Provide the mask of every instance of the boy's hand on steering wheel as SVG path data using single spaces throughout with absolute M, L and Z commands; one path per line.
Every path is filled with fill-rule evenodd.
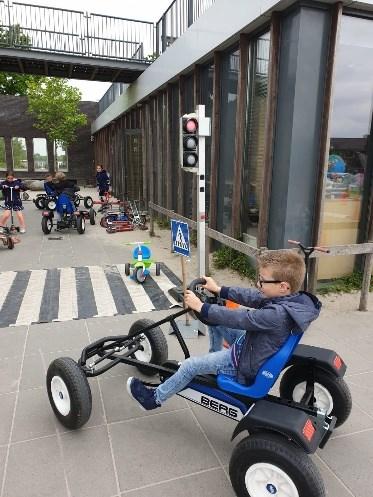
M 221 287 L 217 285 L 217 284 L 213 278 L 207 276 L 203 276 L 203 277 L 206 281 L 207 282 L 203 285 L 203 288 L 205 288 L 209 291 L 215 294 L 219 295 L 220 293 Z
M 191 309 L 195 311 L 200 312 L 203 305 L 203 304 L 199 298 L 192 291 L 188 290 L 187 290 L 184 297 L 185 305 Z

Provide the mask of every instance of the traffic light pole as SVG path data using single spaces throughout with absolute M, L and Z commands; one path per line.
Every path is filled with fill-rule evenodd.
M 206 213 L 205 190 L 205 144 L 206 136 L 210 136 L 210 119 L 205 117 L 205 105 L 198 105 L 196 111 L 198 118 L 199 132 L 198 155 L 197 190 L 197 236 L 198 258 L 198 273 L 199 277 L 204 276 L 206 273 L 205 250 L 206 252 Z

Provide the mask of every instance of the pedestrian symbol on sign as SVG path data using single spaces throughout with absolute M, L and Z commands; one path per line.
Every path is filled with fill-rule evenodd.
M 172 247 L 173 251 L 182 255 L 186 256 L 190 255 L 189 228 L 187 223 L 180 222 L 175 220 L 171 220 L 172 243 Z

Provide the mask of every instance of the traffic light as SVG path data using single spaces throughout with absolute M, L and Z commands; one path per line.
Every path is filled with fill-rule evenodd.
M 180 160 L 182 168 L 196 168 L 198 165 L 198 149 L 199 135 L 198 137 L 199 129 L 197 116 L 194 112 L 193 114 L 187 114 L 181 117 L 180 124 Z

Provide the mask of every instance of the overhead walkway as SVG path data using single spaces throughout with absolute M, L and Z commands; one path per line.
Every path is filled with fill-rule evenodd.
M 56 8 L 13 2 L 9 0 L 0 0 L 0 71 L 98 81 L 132 83 L 149 66 L 154 54 L 154 27 L 153 23 Z

